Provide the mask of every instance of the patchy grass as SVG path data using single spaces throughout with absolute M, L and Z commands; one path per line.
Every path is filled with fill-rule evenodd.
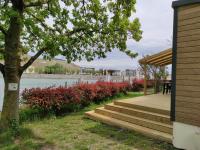
M 113 127 L 97 122 L 84 118 L 84 112 L 94 109 L 103 105 L 110 102 L 111 101 L 106 101 L 98 105 L 94 104 L 90 106 L 79 112 L 75 112 L 67 115 L 63 117 L 51 117 L 53 118 L 32 122 L 27 122 L 23 124 L 20 128 L 20 134 L 17 138 L 12 137 L 12 132 L 7 132 L 0 135 L 0 149 L 5 150 L 68 150 L 136 150 L 134 149 L 143 150 L 172 150 L 174 149 L 172 145 L 154 139 L 148 138 L 137 133 L 128 131 Z M 117 98 L 120 99 L 129 98 L 143 95 L 139 93 L 129 93 L 127 96 L 121 95 Z

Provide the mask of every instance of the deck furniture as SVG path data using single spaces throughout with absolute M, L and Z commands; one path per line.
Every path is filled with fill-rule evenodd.
M 172 82 L 169 80 L 165 81 L 163 83 L 163 95 L 166 94 L 171 93 L 171 90 Z

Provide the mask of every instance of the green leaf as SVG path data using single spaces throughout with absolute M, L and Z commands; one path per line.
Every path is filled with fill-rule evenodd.
M 64 55 L 69 62 L 84 59 L 84 58 L 90 61 L 96 57 L 101 58 L 105 58 L 107 53 L 114 49 L 118 49 L 133 58 L 138 55 L 131 50 L 127 50 L 127 40 L 130 38 L 138 42 L 142 37 L 141 25 L 138 18 L 135 18 L 132 22 L 130 18 L 135 11 L 136 0 L 113 0 L 109 1 L 95 0 L 51 0 L 48 4 L 40 6 L 27 8 L 20 14 L 18 10 L 9 5 L 0 9 L 0 24 L 7 29 L 10 25 L 10 19 L 14 17 L 21 18 L 18 20 L 22 21 L 23 27 L 20 36 L 21 49 L 23 54 L 27 54 L 29 52 L 36 52 L 45 46 L 48 50 L 43 54 L 47 58 L 52 58 L 58 55 Z M 5 48 L 4 37 L 0 31 L 0 47 Z

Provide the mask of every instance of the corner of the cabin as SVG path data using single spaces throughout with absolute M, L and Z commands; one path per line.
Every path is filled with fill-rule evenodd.
M 181 0 L 173 2 L 174 14 L 174 26 L 173 49 L 173 77 L 174 85 L 172 97 L 171 117 L 173 121 L 173 143 L 175 147 L 183 149 L 194 150 L 199 150 L 200 148 L 200 100 L 200 39 L 200 0 Z

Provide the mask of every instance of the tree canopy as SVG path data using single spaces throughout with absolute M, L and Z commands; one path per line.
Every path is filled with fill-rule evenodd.
M 137 41 L 141 39 L 142 32 L 140 29 L 140 24 L 138 18 L 131 19 L 132 13 L 135 12 L 135 6 L 136 0 L 5 0 L 1 0 L 0 17 L 0 49 L 1 59 L 4 56 L 5 42 L 4 38 L 12 22 L 11 22 L 10 18 L 14 17 L 18 17 L 18 20 L 22 26 L 21 28 L 20 41 L 20 51 L 21 55 L 26 54 L 31 51 L 37 55 L 31 58 L 24 67 L 26 68 L 38 57 L 42 54 L 47 58 L 51 58 L 60 55 L 64 55 L 69 62 L 79 60 L 85 58 L 89 61 L 93 60 L 95 57 L 102 58 L 106 57 L 106 52 L 109 52 L 116 48 L 134 58 L 137 54 L 127 49 L 126 42 L 129 37 Z
M 135 6 L 136 0 L 0 0 L 0 58 L 4 60 L 4 64 L 0 63 L 0 70 L 3 74 L 5 86 L 3 107 L 1 115 L 1 128 L 8 128 L 10 122 L 19 122 L 19 94 L 21 74 L 42 54 L 45 58 L 52 58 L 58 55 L 62 55 L 65 56 L 68 62 L 79 60 L 85 58 L 89 61 L 93 60 L 95 57 L 102 58 L 106 57 L 106 53 L 111 51 L 116 48 L 134 58 L 137 54 L 127 49 L 126 43 L 128 38 L 134 39 L 136 41 L 140 41 L 142 32 L 140 28 L 139 18 L 130 19 L 135 11 Z M 22 61 L 23 56 L 29 52 L 33 52 L 34 56 L 24 63 Z M 14 89 L 9 86 L 14 84 Z

